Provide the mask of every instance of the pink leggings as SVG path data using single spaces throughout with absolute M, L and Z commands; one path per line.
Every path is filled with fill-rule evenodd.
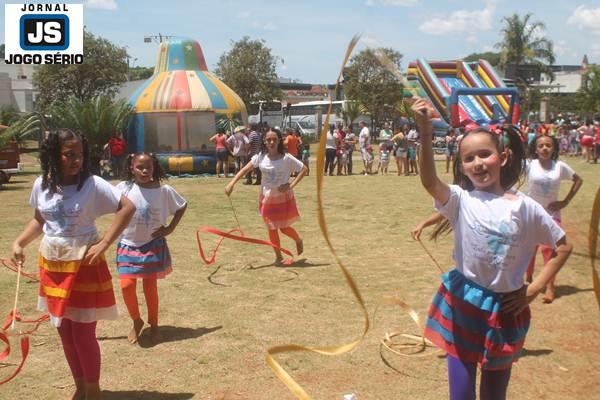
M 97 322 L 85 323 L 75 322 L 68 319 L 63 319 L 58 330 L 62 343 L 65 355 L 74 379 L 82 379 L 88 383 L 99 383 L 101 360 L 100 348 L 96 336 L 96 326 Z

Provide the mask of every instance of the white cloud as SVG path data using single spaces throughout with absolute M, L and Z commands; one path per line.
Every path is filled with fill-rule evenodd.
M 375 6 L 373 5 L 380 4 L 386 6 L 413 6 L 417 4 L 418 0 L 367 0 L 365 5 L 371 6 Z
M 117 5 L 115 1 L 116 0 L 86 0 L 85 2 L 85 6 L 91 8 L 110 10 L 115 10 L 117 9 Z
M 600 35 L 600 27 L 599 23 L 600 19 L 600 7 L 595 9 L 591 8 L 587 8 L 583 5 L 576 8 L 571 16 L 567 19 L 567 23 L 571 25 L 575 25 L 581 30 L 589 30 L 595 34 Z
M 600 44 L 592 44 L 589 49 L 589 53 L 593 56 L 600 57 Z
M 377 39 L 371 36 L 366 35 L 362 35 L 360 39 L 361 42 L 368 47 L 381 47 L 381 45 Z
M 554 43 L 554 52 L 555 52 L 557 56 L 561 56 L 566 55 L 569 49 L 568 42 L 565 40 L 558 40 L 560 41 Z
M 450 16 L 436 17 L 419 25 L 419 30 L 426 33 L 434 35 L 441 35 L 453 32 L 461 32 L 488 31 L 492 29 L 493 21 L 493 17 L 496 9 L 496 5 L 493 1 L 487 3 L 484 9 L 471 11 L 465 10 L 454 11 Z
M 242 19 L 246 19 L 250 18 L 251 15 L 249 11 L 244 11 L 237 14 L 237 18 Z
M 255 22 L 252 23 L 252 27 L 256 29 L 259 29 L 267 31 L 277 31 L 278 29 L 278 27 L 272 23 L 270 22 L 269 22 L 265 24 L 261 24 L 255 21 Z
M 493 52 L 497 50 L 493 47 L 495 46 L 489 45 L 484 45 L 483 48 L 483 52 Z

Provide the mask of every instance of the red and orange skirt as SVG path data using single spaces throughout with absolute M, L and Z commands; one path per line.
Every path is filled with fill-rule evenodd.
M 94 265 L 83 264 L 83 258 L 88 247 L 98 240 L 97 233 L 88 235 L 75 237 L 62 237 L 44 236 L 40 246 L 39 260 L 40 276 L 40 284 L 38 300 L 38 310 L 48 312 L 50 316 L 51 323 L 55 326 L 60 326 L 63 317 L 76 322 L 92 322 L 102 319 L 117 319 L 117 311 L 111 276 L 104 256 Z

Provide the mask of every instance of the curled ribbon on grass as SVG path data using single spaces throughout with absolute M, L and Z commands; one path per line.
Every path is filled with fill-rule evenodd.
M 597 248 L 600 218 L 600 186 L 597 191 L 593 205 L 588 238 L 588 246 L 591 263 L 593 286 L 598 305 L 600 308 L 600 280 L 595 264 L 597 256 Z
M 311 352 L 326 355 L 339 355 L 352 350 L 362 341 L 369 329 L 370 324 L 368 314 L 361 294 L 351 275 L 341 261 L 332 245 L 328 232 L 323 206 L 322 195 L 323 178 L 324 172 L 325 149 L 329 120 L 332 110 L 332 103 L 330 102 L 326 118 L 321 132 L 319 145 L 317 153 L 317 207 L 319 226 L 326 243 L 341 270 L 346 282 L 354 295 L 364 316 L 364 326 L 362 334 L 352 342 L 336 346 L 316 348 L 295 344 L 289 344 L 271 347 L 267 351 L 266 362 L 276 375 L 297 398 L 304 400 L 312 399 L 307 392 L 288 374 L 274 358 L 276 354 L 288 352 Z M 336 84 L 336 92 L 339 85 L 344 68 L 354 48 L 358 42 L 360 35 L 355 35 L 349 43 Z
M 29 335 L 33 333 L 39 328 L 40 324 L 48 320 L 49 316 L 46 314 L 34 320 L 25 320 L 17 313 L 10 312 L 0 332 L 0 341 L 4 343 L 5 347 L 0 356 L 0 361 L 4 360 L 11 354 L 11 348 L 9 336 L 20 336 L 21 360 L 19 364 L 12 374 L 6 378 L 0 380 L 0 385 L 7 383 L 18 375 L 22 369 L 29 354 L 30 343 L 28 334 Z M 7 331 L 14 323 L 15 321 L 34 324 L 34 327 L 26 331 Z
M 0 258 L 0 264 L 1 264 L 6 268 L 23 276 L 33 281 L 39 281 L 39 273 L 30 273 L 19 270 L 18 264 L 17 266 L 14 261 L 10 259 Z
M 231 197 L 227 196 L 229 200 L 230 204 L 236 223 L 238 227 L 228 231 L 222 231 L 209 227 L 204 226 L 197 229 L 196 234 L 197 243 L 199 251 L 199 255 L 206 265 L 212 265 L 216 260 L 217 252 L 223 241 L 226 238 L 243 242 L 257 244 L 271 247 L 280 251 L 288 256 L 293 257 L 293 254 L 288 250 L 271 242 L 264 240 L 246 237 L 241 228 Z M 200 237 L 200 232 L 210 233 L 221 237 L 212 251 L 210 258 L 206 258 Z M 284 264 L 291 264 L 291 260 L 284 260 Z M 237 231 L 240 235 L 234 235 Z
M 393 331 L 391 332 L 386 332 L 380 344 L 394 354 L 402 356 L 428 356 L 438 353 L 441 349 L 437 348 L 435 352 L 424 353 L 427 348 L 436 347 L 432 342 L 427 339 L 422 335 L 415 335 L 404 333 L 400 331 Z M 375 323 L 375 318 L 378 310 L 381 305 L 385 304 L 398 306 L 407 312 L 416 325 L 419 332 L 423 332 L 424 329 L 418 314 L 411 306 L 398 297 L 392 296 L 385 296 L 375 310 L 373 316 L 373 320 Z M 393 341 L 397 337 L 401 337 L 404 341 L 400 343 Z

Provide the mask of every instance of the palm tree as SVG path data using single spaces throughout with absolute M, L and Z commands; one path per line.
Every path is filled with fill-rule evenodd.
M 500 66 L 505 66 L 508 64 L 514 63 L 517 67 L 522 64 L 531 64 L 539 66 L 540 70 L 549 74 L 553 78 L 551 71 L 549 67 L 555 60 L 552 41 L 542 36 L 542 32 L 545 28 L 545 24 L 541 22 L 531 22 L 532 12 L 521 17 L 516 13 L 509 17 L 504 17 L 502 21 L 504 25 L 501 31 L 503 37 L 501 42 L 496 43 L 495 47 L 501 50 Z
M 125 130 L 133 111 L 133 107 L 123 100 L 114 103 L 109 96 L 100 95 L 86 100 L 81 100 L 75 97 L 70 97 L 63 103 L 54 105 L 50 110 L 54 127 L 61 128 L 70 128 L 85 134 L 92 146 L 96 145 L 101 147 L 109 138 L 112 133 Z
M 39 131 L 40 127 L 40 121 L 37 115 L 31 114 L 27 114 L 22 116 L 7 128 L 0 131 L 0 148 L 2 148 L 12 140 L 16 140 L 20 145 L 24 139 Z
M 366 112 L 365 107 L 360 104 L 360 103 L 356 101 L 349 100 L 345 102 L 341 111 L 341 116 L 349 127 L 358 117 Z

